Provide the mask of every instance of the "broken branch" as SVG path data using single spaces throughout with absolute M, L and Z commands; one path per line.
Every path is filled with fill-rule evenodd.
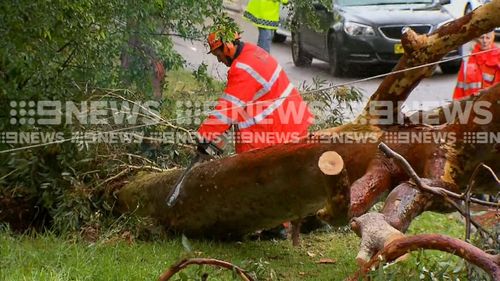
M 445 197 L 452 198 L 460 200 L 465 200 L 465 195 L 463 194 L 461 195 L 442 188 L 434 187 L 430 186 L 424 182 L 422 180 L 404 157 L 394 151 L 388 147 L 385 143 L 381 142 L 378 147 L 388 158 L 394 158 L 402 167 L 407 173 L 410 177 L 415 183 L 419 189 L 438 195 Z M 500 208 L 500 203 L 489 202 L 481 200 L 475 198 L 471 198 L 472 202 L 482 205 Z
M 388 147 L 385 143 L 381 142 L 379 145 L 379 148 L 387 157 L 396 159 L 402 167 L 414 182 L 419 190 L 432 193 L 433 194 L 441 196 L 458 211 L 461 215 L 467 219 L 479 230 L 491 237 L 496 242 L 496 237 L 492 234 L 486 230 L 478 223 L 467 215 L 467 213 L 460 208 L 457 203 L 449 197 L 460 200 L 464 200 L 464 195 L 460 195 L 442 188 L 434 187 L 427 185 L 417 174 L 405 158 Z M 500 203 L 492 203 L 479 200 L 475 201 L 472 197 L 470 201 L 477 202 L 478 201 L 487 203 L 482 205 L 489 205 L 497 207 L 500 207 Z
M 188 266 L 193 264 L 200 265 L 209 265 L 223 268 L 235 271 L 243 280 L 250 281 L 254 281 L 254 279 L 244 270 L 237 266 L 225 261 L 215 259 L 199 258 L 193 258 L 191 259 L 184 259 L 173 265 L 159 277 L 158 281 L 166 281 L 170 279 L 174 275 Z
M 500 256 L 489 254 L 474 246 L 461 240 L 438 234 L 423 234 L 397 239 L 391 242 L 378 253 L 359 271 L 349 280 L 358 280 L 359 275 L 364 276 L 373 268 L 377 268 L 382 261 L 390 262 L 412 251 L 423 249 L 428 249 L 444 251 L 458 256 L 479 267 L 486 271 L 491 276 L 493 280 L 500 280 Z

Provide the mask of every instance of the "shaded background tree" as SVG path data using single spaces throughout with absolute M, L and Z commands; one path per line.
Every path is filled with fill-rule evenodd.
M 167 71 L 183 66 L 184 60 L 173 48 L 172 36 L 195 39 L 199 39 L 210 22 L 222 14 L 222 0 L 206 1 L 182 0 L 141 2 L 130 1 L 3 1 L 0 6 L 0 99 L 2 103 L 0 128 L 1 132 L 64 132 L 64 139 L 60 143 L 32 149 L 0 154 L 0 208 L 0 222 L 9 218 L 17 218 L 14 227 L 23 228 L 37 221 L 41 225 L 55 225 L 58 230 L 79 228 L 94 215 L 95 210 L 110 209 L 101 199 L 102 192 L 94 182 L 108 178 L 121 161 L 114 159 L 112 164 L 106 156 L 138 152 L 139 145 L 97 145 L 90 147 L 72 142 L 67 138 L 74 131 L 96 129 L 81 123 L 46 126 L 11 119 L 12 115 L 9 106 L 26 104 L 30 101 L 50 100 L 79 102 L 94 99 L 102 100 L 122 98 L 128 100 L 141 101 L 153 99 L 160 100 L 164 103 L 162 110 L 171 111 L 174 102 L 171 97 L 162 97 L 162 67 Z M 131 161 L 126 159 L 120 163 L 143 164 L 145 160 L 138 157 Z M 0 150 L 12 149 L 18 145 L 0 143 Z M 118 129 L 110 126 L 104 129 Z M 141 127 L 138 132 L 147 130 Z

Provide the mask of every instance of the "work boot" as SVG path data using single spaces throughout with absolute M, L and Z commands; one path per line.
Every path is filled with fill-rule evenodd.
M 260 235 L 260 239 L 263 240 L 273 240 L 271 239 L 280 240 L 286 240 L 287 238 L 287 230 L 281 223 L 279 226 L 269 229 L 261 231 Z

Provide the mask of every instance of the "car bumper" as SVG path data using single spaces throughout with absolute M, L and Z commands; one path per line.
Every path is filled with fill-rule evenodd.
M 288 29 L 284 28 L 280 25 L 276 31 L 276 33 L 280 34 L 281 35 L 289 37 L 291 36 L 291 32 Z
M 393 40 L 387 40 L 386 38 L 378 37 L 371 37 L 373 38 L 366 37 L 362 38 L 358 37 L 351 37 L 346 35 L 341 40 L 345 41 L 340 43 L 341 48 L 340 52 L 346 63 L 351 64 L 364 64 L 369 65 L 392 64 L 396 64 L 402 55 L 395 52 L 396 46 L 400 42 Z M 445 58 L 457 58 L 457 63 L 460 63 L 459 56 L 460 58 L 460 50 L 454 50 L 446 55 Z

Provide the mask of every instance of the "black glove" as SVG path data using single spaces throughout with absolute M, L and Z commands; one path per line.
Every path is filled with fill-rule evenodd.
M 214 156 L 218 156 L 223 154 L 224 151 L 212 142 L 208 141 L 204 141 L 202 142 L 198 142 L 197 147 L 197 153 L 204 155 Z

